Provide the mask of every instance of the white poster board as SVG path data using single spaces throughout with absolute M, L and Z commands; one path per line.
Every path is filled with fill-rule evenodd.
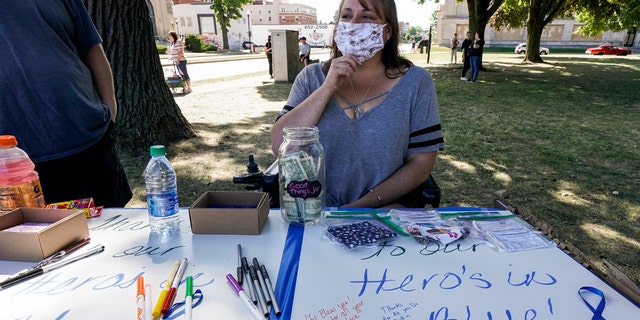
M 152 301 L 154 306 L 174 262 L 185 257 L 189 259 L 183 281 L 175 298 L 175 302 L 184 300 L 186 275 L 194 276 L 194 290 L 199 289 L 204 293 L 203 302 L 193 310 L 194 319 L 207 319 L 214 314 L 219 319 L 247 319 L 251 315 L 229 286 L 225 277 L 227 273 L 236 274 L 237 260 L 237 243 L 242 245 L 244 255 L 250 260 L 255 257 L 264 265 L 275 283 L 288 226 L 283 222 L 278 212 L 272 212 L 260 236 L 213 235 L 191 235 L 187 210 L 181 210 L 181 233 L 179 237 L 164 239 L 150 236 L 146 209 L 110 209 L 103 212 L 102 217 L 89 219 L 91 243 L 86 248 L 101 244 L 105 245 L 105 252 L 89 257 L 27 281 L 0 291 L 1 319 L 134 319 L 136 312 L 136 278 L 142 274 L 146 282 L 152 284 Z M 12 274 L 32 265 L 32 263 L 0 261 L 0 274 Z M 166 319 L 182 319 L 183 310 L 177 310 L 175 315 Z
M 378 320 L 394 320 L 417 319 L 425 320 L 516 319 L 528 320 L 539 319 L 592 319 L 593 313 L 577 293 L 582 286 L 591 286 L 604 291 L 606 306 L 603 315 L 605 319 L 640 319 L 640 309 L 556 247 L 511 253 L 497 252 L 479 240 L 467 239 L 446 246 L 433 243 L 423 245 L 408 236 L 380 248 L 349 250 L 332 243 L 323 234 L 323 227 L 306 228 L 301 251 L 291 319 L 316 320 L 351 320 L 355 319 Z M 586 295 L 592 306 L 597 307 L 600 298 L 594 295 Z

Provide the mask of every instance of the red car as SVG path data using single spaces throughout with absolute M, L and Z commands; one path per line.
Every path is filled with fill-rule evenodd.
M 603 54 L 612 55 L 623 55 L 632 54 L 631 50 L 610 45 L 599 45 L 601 46 L 586 49 L 585 53 L 595 55 L 605 55 Z

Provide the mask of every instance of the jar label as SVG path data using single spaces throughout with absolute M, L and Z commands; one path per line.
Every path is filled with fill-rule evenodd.
M 20 207 L 32 207 L 43 208 L 45 204 L 39 179 L 29 182 L 16 185 L 0 187 L 0 211 L 10 211 Z
M 310 180 L 304 180 L 300 181 L 292 181 L 287 184 L 286 188 L 287 192 L 291 197 L 307 199 L 308 198 L 315 198 L 321 195 L 322 190 L 322 186 L 320 182 L 316 180 L 308 181 Z

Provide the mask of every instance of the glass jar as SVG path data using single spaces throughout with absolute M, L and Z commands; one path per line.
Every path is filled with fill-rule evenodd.
M 279 168 L 280 198 L 281 215 L 285 221 L 297 225 L 312 225 L 318 222 L 324 216 L 325 208 L 325 169 L 323 149 L 319 141 L 319 132 L 317 126 L 309 127 L 285 127 L 283 131 L 283 141 L 279 149 L 278 164 Z

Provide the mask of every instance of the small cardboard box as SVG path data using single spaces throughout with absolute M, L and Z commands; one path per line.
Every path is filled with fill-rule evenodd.
M 210 191 L 205 193 L 196 200 L 189 209 L 189 213 L 192 233 L 197 234 L 244 234 L 255 235 L 260 234 L 269 214 L 269 198 L 267 193 L 261 192 Z
M 19 208 L 1 216 L 0 217 L 0 260 L 39 261 L 61 250 L 71 244 L 89 237 L 88 225 L 84 212 L 76 210 L 57 210 L 37 208 Z M 45 223 L 51 224 L 36 231 L 27 231 L 15 232 L 2 230 L 20 225 L 26 222 Z

